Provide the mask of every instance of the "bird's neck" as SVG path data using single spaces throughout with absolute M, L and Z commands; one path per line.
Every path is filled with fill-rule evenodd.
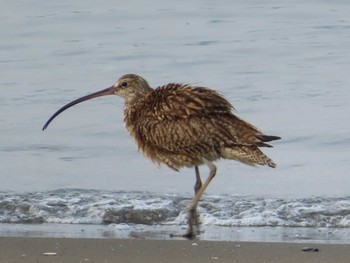
M 141 116 L 143 107 L 140 105 L 143 104 L 139 101 L 134 101 L 126 102 L 125 100 L 124 113 L 124 124 L 132 138 L 134 139 L 140 149 L 140 145 L 139 130 L 138 132 L 139 123 L 142 118 Z
M 150 94 L 155 90 L 148 86 L 146 88 L 142 89 L 142 91 L 139 90 L 132 95 L 134 96 L 130 96 L 126 98 L 124 98 L 125 103 L 124 108 L 124 122 L 130 134 L 135 138 L 136 134 L 136 132 L 135 127 L 139 124 L 148 108 L 151 102 L 150 99 Z
M 147 101 L 147 95 L 143 96 L 139 96 L 129 100 L 125 99 L 124 114 L 124 120 L 126 125 L 129 126 L 133 126 L 137 121 L 140 117 L 144 109 L 145 101 Z

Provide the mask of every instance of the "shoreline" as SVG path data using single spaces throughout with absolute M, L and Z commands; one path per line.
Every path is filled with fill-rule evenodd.
M 76 238 L 18 237 L 0 237 L 0 248 L 1 262 L 69 262 L 144 262 L 163 263 L 166 259 L 167 263 L 184 262 L 237 262 L 241 263 L 264 262 L 287 262 L 309 263 L 316 262 L 320 263 L 327 262 L 333 262 L 342 263 L 349 262 L 349 254 L 350 244 L 329 244 L 307 243 L 264 242 L 212 241 L 190 240 L 168 240 L 128 239 L 110 239 Z M 305 248 L 317 248 L 318 252 L 306 252 L 302 250 Z
M 186 231 L 186 226 L 182 225 L 139 225 L 117 224 L 102 225 L 82 224 L 64 224 L 58 223 L 26 224 L 0 223 L 0 237 L 31 237 L 54 238 L 88 238 L 103 239 L 107 238 L 112 239 L 134 239 L 161 240 L 182 240 L 182 238 L 170 238 L 170 234 L 178 234 Z M 350 228 L 322 228 L 300 227 L 234 227 L 222 226 L 204 225 L 200 227 L 203 232 L 197 237 L 198 240 L 207 241 L 254 242 L 274 242 L 304 243 L 350 244 Z

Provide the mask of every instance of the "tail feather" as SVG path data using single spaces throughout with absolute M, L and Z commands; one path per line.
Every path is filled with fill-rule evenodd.
M 274 146 L 271 145 L 264 142 L 268 142 L 281 139 L 281 137 L 268 135 L 261 134 L 257 134 L 259 135 L 256 135 L 256 138 L 261 141 L 259 142 L 258 143 L 257 141 L 256 146 L 261 147 L 268 147 L 270 148 Z
M 252 165 L 253 166 L 257 164 L 260 165 L 267 165 L 270 167 L 275 168 L 276 164 L 260 150 L 259 149 L 258 147 L 254 146 L 235 146 L 237 147 L 228 148 L 224 148 L 222 154 L 224 158 L 236 160 L 248 165 Z
M 266 135 L 260 134 L 256 136 L 257 138 L 263 142 L 268 142 L 281 139 L 282 138 L 278 136 Z

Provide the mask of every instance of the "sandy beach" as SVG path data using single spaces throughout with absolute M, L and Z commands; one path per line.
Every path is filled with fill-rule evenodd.
M 241 263 L 264 262 L 284 262 L 313 263 L 333 262 L 342 263 L 349 262 L 350 254 L 350 245 L 346 244 L 286 243 L 223 242 L 219 241 L 179 240 L 153 240 L 131 239 L 85 239 L 63 238 L 3 237 L 0 240 L 0 260 L 2 263 L 23 262 L 61 262 L 65 263 L 76 262 L 165 262 L 169 263 L 182 262 L 237 262 Z M 317 248 L 318 252 L 306 252 L 302 250 L 307 247 L 310 248 Z

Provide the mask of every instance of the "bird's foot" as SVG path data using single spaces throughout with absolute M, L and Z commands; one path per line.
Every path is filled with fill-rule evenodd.
M 192 231 L 188 232 L 187 233 L 182 235 L 183 237 L 189 239 L 189 240 L 193 240 L 196 236 L 194 232 Z
M 196 208 L 193 208 L 189 210 L 189 214 L 188 223 L 187 233 L 183 234 L 170 234 L 170 237 L 181 237 L 186 238 L 191 240 L 195 238 L 196 236 L 200 234 L 200 226 L 198 218 L 198 216 Z
M 199 236 L 200 232 L 198 228 L 196 228 L 196 231 L 192 230 L 194 229 L 189 227 L 187 230 L 188 231 L 184 234 L 178 233 L 180 234 L 170 234 L 170 237 L 176 237 L 185 238 L 191 240 L 195 239 L 198 234 Z
M 193 240 L 196 236 L 193 231 L 192 232 L 188 232 L 185 234 L 170 234 L 170 237 L 176 237 L 185 238 L 191 240 Z

